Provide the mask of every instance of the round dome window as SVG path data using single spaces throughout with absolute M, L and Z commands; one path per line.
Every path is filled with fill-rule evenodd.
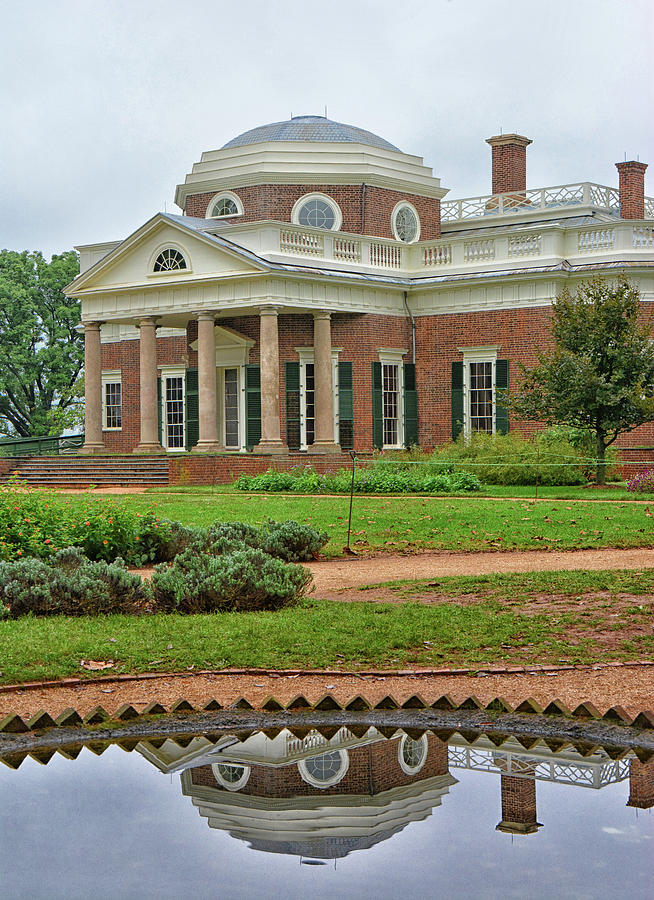
M 392 228 L 396 239 L 408 243 L 412 243 L 418 239 L 420 231 L 420 224 L 418 215 L 414 207 L 407 203 L 401 203 L 395 208 L 392 218 Z
M 296 203 L 292 215 L 292 221 L 299 225 L 329 230 L 339 230 L 342 218 L 338 205 L 330 198 L 323 195 L 309 195 L 303 197 Z

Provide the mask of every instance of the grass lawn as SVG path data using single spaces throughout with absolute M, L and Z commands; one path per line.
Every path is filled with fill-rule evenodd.
M 188 667 L 221 668 L 229 666 L 358 668 L 374 666 L 396 668 L 409 665 L 434 666 L 480 666 L 493 663 L 585 663 L 615 659 L 654 658 L 653 605 L 654 572 L 622 572 L 556 572 L 441 579 L 436 582 L 400 582 L 392 587 L 401 603 L 344 602 L 309 599 L 294 608 L 271 613 L 231 613 L 191 616 L 169 615 L 26 619 L 0 622 L 0 655 L 3 683 L 85 674 L 79 663 L 83 659 L 116 661 L 107 672 L 182 671 Z M 368 596 L 373 600 L 378 587 L 371 587 Z
M 354 500 L 351 543 L 360 551 L 381 550 L 396 552 L 409 548 L 466 550 L 511 549 L 569 549 L 611 547 L 654 547 L 654 516 L 647 505 L 627 502 L 561 502 L 485 499 L 474 496 L 451 498 L 433 498 L 409 496 L 383 497 L 358 495 Z M 207 525 L 217 520 L 238 520 L 259 525 L 268 518 L 279 520 L 295 519 L 326 531 L 331 539 L 324 551 L 327 556 L 339 555 L 346 543 L 349 497 L 233 493 L 196 490 L 191 492 L 127 495 L 120 499 L 140 512 L 154 505 L 158 515 L 190 524 Z

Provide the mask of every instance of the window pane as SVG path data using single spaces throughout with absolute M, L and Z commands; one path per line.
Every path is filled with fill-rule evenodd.
M 480 431 L 492 433 L 493 429 L 493 362 L 481 362 L 479 363 L 470 363 L 470 425 L 471 431 Z
M 307 363 L 305 371 L 306 385 L 305 398 L 306 445 L 312 445 L 315 440 L 315 371 L 313 363 Z
M 398 444 L 399 389 L 399 367 L 395 364 L 382 364 L 382 400 L 383 422 L 383 444 L 391 446 Z
M 184 448 L 184 403 L 183 378 L 176 376 L 166 378 L 165 385 L 165 415 L 166 443 L 168 448 Z
M 318 199 L 312 199 L 304 203 L 300 210 L 298 218 L 300 224 L 329 230 L 332 229 L 335 223 L 335 215 L 331 206 L 325 201 Z
M 238 373 L 237 369 L 233 368 L 225 370 L 224 380 L 225 398 L 225 446 L 231 448 L 239 448 L 239 420 Z
M 108 429 L 116 428 L 117 429 L 122 427 L 122 387 L 120 382 L 115 383 L 105 383 L 105 427 Z

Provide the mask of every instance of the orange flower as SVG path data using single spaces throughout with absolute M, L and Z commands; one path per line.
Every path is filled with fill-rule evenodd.
M 85 521 L 85 526 L 90 526 L 90 521 Z
M 49 539 L 45 539 L 44 543 L 47 544 L 51 543 L 51 540 Z
M 107 540 L 103 540 L 103 544 L 106 545 L 108 544 L 108 541 Z

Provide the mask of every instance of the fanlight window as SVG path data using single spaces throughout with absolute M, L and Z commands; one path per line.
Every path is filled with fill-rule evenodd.
M 226 217 L 239 215 L 239 211 L 236 203 L 231 197 L 224 197 L 218 199 L 214 205 L 211 213 L 211 217 Z
M 185 259 L 181 252 L 173 248 L 166 248 L 156 258 L 153 268 L 154 272 L 171 271 L 175 271 L 182 270 L 187 268 L 187 264 Z
M 418 230 L 418 219 L 414 210 L 409 205 L 404 205 L 397 209 L 394 216 L 393 225 L 395 234 L 398 240 L 409 243 L 413 242 L 417 238 Z
M 310 226 L 328 230 L 333 230 L 336 219 L 334 209 L 324 200 L 318 198 L 314 198 L 305 202 L 300 208 L 298 215 L 298 220 L 300 225 Z

